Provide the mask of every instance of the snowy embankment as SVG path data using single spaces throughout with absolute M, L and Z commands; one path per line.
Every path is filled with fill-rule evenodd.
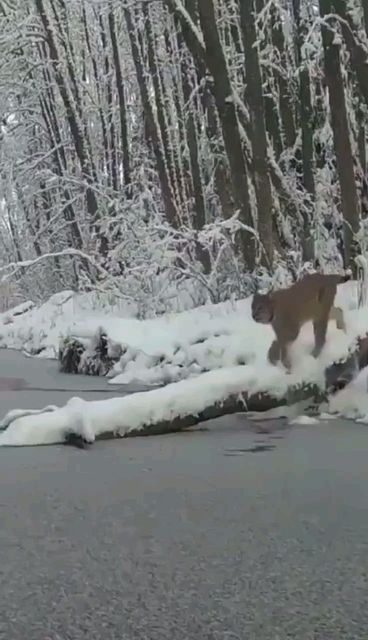
M 254 323 L 250 316 L 250 299 L 237 302 L 206 306 L 195 310 L 144 321 L 114 316 L 110 313 L 87 312 L 79 297 L 67 292 L 54 296 L 47 304 L 18 316 L 4 314 L 0 321 L 0 333 L 3 346 L 33 349 L 45 347 L 41 355 L 56 355 L 60 337 L 73 335 L 89 341 L 101 325 L 112 341 L 120 343 L 124 354 L 115 366 L 116 377 L 110 383 L 139 380 L 149 383 L 180 380 L 163 388 L 122 398 L 90 402 L 74 399 L 62 408 L 51 407 L 44 413 L 21 415 L 17 413 L 7 416 L 3 427 L 10 426 L 0 435 L 0 446 L 53 443 L 64 441 L 66 433 L 72 431 L 91 441 L 105 431 L 116 431 L 122 435 L 161 421 L 169 421 L 179 416 L 199 413 L 211 404 L 222 401 L 234 394 L 264 392 L 277 397 L 284 395 L 290 385 L 323 384 L 325 367 L 335 361 L 345 358 L 354 345 L 358 335 L 365 335 L 368 328 L 368 308 L 357 310 L 357 299 L 355 287 L 351 282 L 340 286 L 335 303 L 344 309 L 347 333 L 337 330 L 333 321 L 329 324 L 327 344 L 317 361 L 310 355 L 313 339 L 312 326 L 304 327 L 293 350 L 293 373 L 287 376 L 281 367 L 272 367 L 267 363 L 266 354 L 273 336 L 271 328 Z M 368 404 L 364 404 L 360 385 L 367 375 L 363 370 L 358 379 L 331 401 L 331 410 L 360 417 L 368 412 Z

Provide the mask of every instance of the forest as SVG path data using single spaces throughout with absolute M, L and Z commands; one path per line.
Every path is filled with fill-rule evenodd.
M 366 138 L 368 94 L 368 0 L 57 0 L 0 0 L 0 100 L 1 278 L 16 293 L 38 300 L 64 289 L 101 291 L 118 300 L 135 300 L 140 318 L 171 310 L 244 297 L 261 281 L 284 282 L 311 268 L 328 271 L 354 266 L 354 256 L 366 252 L 368 203 Z

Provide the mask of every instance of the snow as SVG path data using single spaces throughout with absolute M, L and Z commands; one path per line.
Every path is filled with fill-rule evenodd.
M 130 307 L 100 306 L 90 294 L 76 294 L 71 291 L 65 291 L 53 296 L 44 305 L 32 308 L 21 315 L 14 315 L 14 310 L 0 315 L 0 346 L 25 350 L 40 357 L 57 357 L 60 339 L 67 336 L 72 336 L 80 339 L 87 344 L 91 342 L 101 326 L 111 341 L 121 345 L 123 354 L 110 373 L 110 384 L 124 384 L 136 381 L 151 385 L 174 382 L 212 370 L 246 364 L 254 367 L 255 376 L 266 364 L 267 351 L 273 338 L 273 328 L 255 323 L 251 317 L 251 298 L 243 300 L 203 306 L 189 311 L 143 320 L 134 319 Z M 312 382 L 321 381 L 324 367 L 334 360 L 345 357 L 357 335 L 364 334 L 368 325 L 368 309 L 356 310 L 357 296 L 353 283 L 347 283 L 339 287 L 336 303 L 344 309 L 348 330 L 346 334 L 338 330 L 334 323 L 330 322 L 326 347 L 317 362 L 310 354 L 313 338 L 311 322 L 303 328 L 292 353 L 294 378 Z M 281 378 L 286 376 L 281 364 L 276 370 Z
M 346 418 L 356 420 L 360 422 L 368 423 L 368 366 L 359 373 L 359 374 L 348 386 L 330 399 L 329 404 L 329 412 Z
M 287 383 L 278 376 L 277 371 L 265 366 L 262 376 L 255 376 L 253 368 L 248 366 L 241 366 L 208 372 L 195 379 L 184 380 L 162 388 L 118 398 L 88 402 L 76 397 L 71 399 L 63 408 L 46 407 L 45 413 L 19 410 L 8 413 L 0 426 L 5 429 L 0 435 L 0 446 L 16 446 L 49 444 L 63 442 L 67 433 L 71 431 L 83 437 L 89 442 L 93 442 L 96 436 L 109 431 L 117 432 L 122 436 L 133 430 L 138 430 L 148 425 L 163 421 L 169 421 L 178 416 L 185 416 L 191 413 L 196 414 L 213 404 L 224 400 L 233 394 L 238 394 L 246 388 L 251 394 L 262 390 L 264 384 L 273 389 L 274 394 L 281 397 L 286 391 Z
M 77 294 L 69 289 L 53 295 L 47 302 L 37 307 L 30 301 L 23 303 L 12 309 L 0 314 L 0 347 L 17 349 L 39 355 L 45 358 L 57 358 L 60 339 L 73 333 L 76 326 L 86 333 L 86 337 L 91 337 L 96 328 L 110 318 L 114 318 L 118 322 L 119 316 L 124 316 L 126 321 L 132 312 L 128 305 L 120 307 L 102 301 L 93 293 Z
M 203 37 L 201 32 L 193 21 L 189 13 L 185 7 L 180 0 L 173 0 L 173 4 L 176 12 L 180 15 L 183 22 L 187 24 L 187 25 L 191 31 L 197 42 L 203 49 L 204 45 Z
M 318 418 L 306 415 L 301 415 L 288 422 L 293 425 L 293 424 L 306 425 L 318 424 L 320 421 Z
M 273 337 L 272 327 L 255 323 L 251 317 L 251 298 L 232 303 L 225 303 L 204 306 L 196 309 L 149 320 L 106 318 L 102 325 L 111 340 L 122 345 L 124 353 L 113 369 L 111 384 L 124 384 L 139 381 L 149 385 L 174 382 L 212 370 L 246 364 L 253 367 L 255 376 L 259 376 L 267 363 L 267 352 Z M 319 359 L 315 360 L 310 354 L 313 341 L 313 331 L 311 323 L 304 327 L 291 353 L 293 364 L 293 373 L 288 382 L 297 380 L 314 383 L 322 382 L 324 367 L 334 361 L 344 358 L 353 345 L 357 335 L 365 335 L 368 324 L 368 309 L 357 310 L 357 295 L 353 283 L 347 283 L 340 286 L 335 302 L 344 309 L 347 330 L 346 334 L 338 330 L 334 322 L 329 323 L 327 344 Z M 90 338 L 98 328 L 95 319 L 74 325 L 74 335 Z M 276 369 L 278 377 L 285 378 L 285 372 L 281 365 Z
M 2 425 L 4 430 L 0 436 L 0 446 L 13 445 L 50 444 L 64 441 L 66 432 L 72 431 L 92 442 L 98 434 L 108 431 L 116 431 L 121 435 L 160 421 L 171 421 L 174 417 L 198 413 L 210 405 L 242 391 L 250 393 L 268 392 L 275 397 L 283 397 L 290 385 L 324 384 L 324 368 L 334 361 L 345 358 L 355 344 L 358 335 L 365 335 L 368 324 L 368 308 L 357 309 L 357 287 L 348 282 L 338 288 L 335 304 L 343 308 L 348 333 L 337 330 L 334 322 L 329 323 L 327 342 L 319 358 L 315 359 L 310 354 L 313 342 L 312 325 L 305 326 L 292 350 L 293 370 L 288 375 L 282 366 L 272 367 L 267 360 L 267 351 L 273 337 L 272 328 L 253 322 L 250 312 L 251 299 L 205 306 L 192 310 L 147 320 L 138 320 L 129 316 L 130 309 L 96 308 L 89 297 L 66 292 L 54 296 L 41 307 L 33 308 L 19 316 L 3 314 L 0 318 L 1 344 L 18 348 L 44 348 L 43 353 L 56 355 L 60 337 L 70 335 L 81 337 L 88 342 L 102 325 L 111 340 L 123 346 L 123 354 L 114 369 L 111 384 L 136 380 L 152 383 L 173 382 L 165 387 L 124 397 L 90 402 L 74 398 L 62 408 L 49 407 L 36 413 L 30 411 L 7 414 Z M 367 372 L 362 372 L 356 380 L 330 400 L 327 416 L 340 415 L 368 420 Z M 295 423 L 307 417 L 294 414 Z M 4 322 L 5 315 L 11 318 L 11 323 Z

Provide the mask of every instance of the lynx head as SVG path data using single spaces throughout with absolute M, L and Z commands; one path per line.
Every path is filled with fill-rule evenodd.
M 252 317 L 256 323 L 268 324 L 272 322 L 274 314 L 274 306 L 272 297 L 270 293 L 263 294 L 259 293 L 255 293 L 253 298 L 251 312 L 252 310 Z

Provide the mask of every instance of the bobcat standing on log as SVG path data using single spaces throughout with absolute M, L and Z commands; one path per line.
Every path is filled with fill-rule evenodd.
M 272 324 L 276 337 L 268 352 L 268 360 L 275 365 L 280 359 L 286 368 L 290 371 L 289 347 L 298 337 L 301 328 L 307 321 L 313 321 L 315 344 L 313 351 L 314 357 L 318 357 L 325 343 L 328 321 L 333 318 L 336 322 L 337 328 L 346 331 L 342 309 L 333 306 L 338 284 L 343 283 L 351 279 L 351 274 L 345 276 L 314 273 L 305 276 L 289 288 L 263 294 L 255 293 L 252 303 L 252 317 L 257 323 Z

